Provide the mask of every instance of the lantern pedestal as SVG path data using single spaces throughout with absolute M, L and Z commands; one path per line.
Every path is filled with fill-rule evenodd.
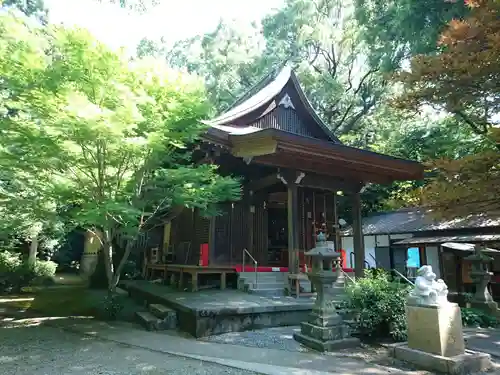
M 476 291 L 471 302 L 471 306 L 494 314 L 500 317 L 500 312 L 498 309 L 498 304 L 495 302 L 488 289 L 489 284 L 493 273 L 489 271 L 488 264 L 494 259 L 484 254 L 481 246 L 476 245 L 474 249 L 474 254 L 465 258 L 472 263 L 472 270 L 470 274 L 476 288 Z
M 308 273 L 308 277 L 317 292 L 317 297 L 308 321 L 301 323 L 301 333 L 294 333 L 294 339 L 300 343 L 310 348 L 320 351 L 333 351 L 339 349 L 358 346 L 360 344 L 359 339 L 355 338 L 349 337 L 349 329 L 344 323 L 342 317 L 337 313 L 332 293 L 334 289 L 332 286 L 339 276 L 341 271 L 339 267 L 340 254 L 325 246 L 321 246 L 324 242 L 318 241 L 317 247 L 313 249 L 306 254 L 312 258 L 313 264 L 312 271 Z M 336 265 L 336 272 L 331 270 L 332 260 Z

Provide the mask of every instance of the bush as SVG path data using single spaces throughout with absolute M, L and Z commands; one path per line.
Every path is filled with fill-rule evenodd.
M 53 282 L 53 276 L 55 275 L 57 267 L 57 263 L 50 261 L 37 260 L 33 267 L 30 269 L 32 278 L 29 282 L 31 284 L 45 285 L 49 284 Z
M 121 296 L 113 294 L 109 294 L 105 298 L 103 304 L 103 310 L 104 314 L 103 314 L 102 318 L 106 320 L 115 320 L 124 307 L 123 302 Z
M 406 338 L 406 318 L 405 309 L 406 299 L 411 289 L 409 285 L 391 281 L 390 274 L 378 271 L 376 272 L 367 271 L 366 277 L 349 286 L 347 290 L 347 299 L 342 307 L 355 311 L 355 316 L 353 327 L 361 336 L 376 338 L 390 338 L 396 341 L 404 341 Z
M 462 308 L 461 310 L 462 322 L 463 326 L 470 327 L 480 327 L 485 328 L 498 326 L 500 323 L 496 317 L 489 314 L 481 310 L 472 308 Z
M 22 260 L 21 254 L 7 251 L 0 251 L 0 292 L 11 291 L 18 292 L 22 287 L 30 285 L 35 281 L 39 283 L 45 283 L 55 275 L 57 264 L 50 261 L 36 261 L 35 265 L 30 266 Z
M 33 268 L 33 270 L 35 277 L 45 277 L 50 278 L 54 276 L 57 268 L 57 264 L 55 262 L 49 261 L 45 261 L 37 260 Z
M 5 251 L 0 251 L 0 292 L 4 292 L 9 291 L 14 288 L 16 279 L 17 279 L 17 274 L 20 269 L 22 265 L 22 261 L 20 255 L 15 253 L 3 250 Z

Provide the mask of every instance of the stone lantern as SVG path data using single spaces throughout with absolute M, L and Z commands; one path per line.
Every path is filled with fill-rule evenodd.
M 474 254 L 463 258 L 471 262 L 471 269 L 470 276 L 475 285 L 476 289 L 473 299 L 470 303 L 473 307 L 497 310 L 498 306 L 494 301 L 488 289 L 489 284 L 493 273 L 489 271 L 489 263 L 493 261 L 493 258 L 484 254 L 483 249 L 480 245 L 474 245 Z
M 312 269 L 307 274 L 310 281 L 317 292 L 316 300 L 311 313 L 309 321 L 301 323 L 301 333 L 294 333 L 294 339 L 304 345 L 319 351 L 329 351 L 349 347 L 353 347 L 359 345 L 359 339 L 349 337 L 349 329 L 344 323 L 342 317 L 337 313 L 335 305 L 332 301 L 334 297 L 333 292 L 333 285 L 341 273 L 340 264 L 340 260 L 341 254 L 336 252 L 327 246 L 324 233 L 318 233 L 316 247 L 312 249 L 305 254 L 312 259 Z M 335 266 L 335 270 L 332 270 L 332 262 Z

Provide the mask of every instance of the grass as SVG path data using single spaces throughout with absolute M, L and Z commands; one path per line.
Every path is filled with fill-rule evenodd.
M 102 295 L 81 286 L 73 287 L 58 287 L 41 289 L 31 293 L 25 293 L 14 296 L 6 296 L 1 299 L 0 306 L 18 310 L 25 310 L 39 315 L 50 316 L 87 316 L 96 314 L 96 308 L 102 300 Z
M 45 286 L 29 287 L 23 288 L 23 292 L 15 296 L 11 295 L 3 296 L 0 295 L 0 308 L 6 308 L 10 310 L 21 311 L 28 311 L 30 315 L 50 317 L 90 316 L 100 319 L 106 319 L 107 315 L 104 309 L 104 301 L 107 295 L 107 290 L 89 289 L 86 282 L 76 275 L 59 274 L 54 277 L 54 285 L 50 286 Z M 129 321 L 133 320 L 136 311 L 142 310 L 142 306 L 137 305 L 135 302 L 126 296 L 119 296 L 119 302 L 124 307 L 118 315 L 117 319 Z

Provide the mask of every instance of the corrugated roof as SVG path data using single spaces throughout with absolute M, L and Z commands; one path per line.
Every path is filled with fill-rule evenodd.
M 500 226 L 500 213 L 494 216 L 490 215 L 472 215 L 451 220 L 437 220 L 432 216 L 432 211 L 419 208 L 413 208 L 381 213 L 370 216 L 363 219 L 363 231 L 364 235 L 383 234 L 408 233 L 420 232 L 470 228 L 493 227 Z M 352 235 L 352 228 L 350 227 L 342 231 L 342 235 L 347 236 Z

